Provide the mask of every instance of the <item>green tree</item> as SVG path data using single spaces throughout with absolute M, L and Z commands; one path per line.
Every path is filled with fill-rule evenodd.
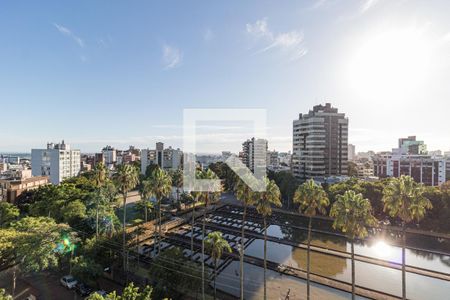
M 278 172 L 268 171 L 268 178 L 274 180 L 280 190 L 282 198 L 288 208 L 291 208 L 291 204 L 295 191 L 298 184 L 298 180 L 294 176 L 291 171 L 284 171 Z
M 207 191 L 200 192 L 198 195 L 198 200 L 204 203 L 203 215 L 202 224 L 202 250 L 201 248 L 202 254 L 202 298 L 205 298 L 204 292 L 205 278 L 205 238 L 206 228 L 205 230 L 206 222 L 206 217 L 208 209 L 210 202 L 216 200 L 220 199 L 221 189 L 220 183 L 216 184 L 210 184 Z M 212 170 L 208 169 L 207 171 L 198 171 L 197 173 L 198 179 L 203 180 L 217 180 L 218 178 L 216 174 Z
M 326 193 L 323 188 L 319 185 L 315 183 L 313 179 L 310 179 L 298 187 L 295 193 L 294 198 L 294 203 L 299 204 L 299 212 L 304 214 L 309 218 L 308 227 L 307 250 L 307 299 L 310 299 L 310 251 L 312 223 L 312 218 L 318 214 L 326 214 L 326 208 L 330 205 L 329 200 Z
M 141 200 L 135 203 L 135 208 L 138 210 L 143 212 L 144 222 L 147 223 L 148 221 L 148 215 L 152 213 L 154 206 L 152 202 L 151 202 L 147 199 L 141 199 Z
M 92 193 L 87 202 L 87 211 L 88 223 L 95 231 L 95 235 L 98 239 L 100 235 L 105 234 L 111 237 L 122 225 L 118 219 L 115 213 L 114 208 L 117 201 L 114 192 L 114 196 L 109 194 L 110 192 L 111 184 L 107 183 L 104 187 L 98 188 Z
M 98 238 L 94 237 L 85 239 L 82 245 L 77 252 L 79 256 L 84 256 L 87 260 L 91 260 L 96 263 L 102 266 L 102 267 L 111 266 L 116 262 L 118 257 L 118 253 L 121 253 L 121 249 L 120 244 L 116 240 L 120 240 L 122 236 L 115 236 L 112 238 L 105 236 L 100 235 Z
M 116 291 L 108 294 L 106 298 L 96 293 L 91 294 L 86 300 L 152 300 L 152 294 L 153 288 L 147 285 L 140 293 L 139 287 L 135 287 L 132 281 L 123 291 L 122 295 L 118 296 Z
M 0 300 L 13 300 L 13 297 L 5 293 L 7 292 L 3 289 L 0 289 Z
M 348 176 L 352 177 L 356 177 L 358 176 L 358 172 L 357 165 L 356 163 L 352 161 L 348 161 Z
M 73 225 L 79 223 L 85 218 L 86 218 L 86 206 L 80 201 L 82 200 L 75 200 L 64 205 L 61 209 L 61 214 L 62 222 L 67 223 Z
M 94 259 L 80 255 L 72 259 L 71 264 L 72 262 L 72 274 L 77 278 L 81 280 L 87 284 L 93 286 L 97 286 L 96 280 L 103 274 L 103 269 L 102 265 L 98 264 Z
M 214 299 L 216 299 L 216 286 L 217 268 L 218 262 L 221 258 L 224 251 L 230 252 L 231 254 L 232 250 L 228 242 L 222 236 L 221 232 L 216 231 L 208 234 L 208 235 L 205 241 L 206 248 L 210 254 L 214 261 Z
M 180 169 L 176 169 L 178 170 L 172 171 L 170 175 L 172 179 L 172 183 L 173 185 L 176 189 L 176 193 L 177 197 L 176 196 L 177 203 L 180 199 L 180 190 L 183 186 L 183 171 Z
M 192 205 L 191 220 L 191 235 L 190 252 L 190 256 L 192 257 L 194 253 L 194 234 L 195 214 L 195 210 L 196 204 L 198 200 L 199 193 L 195 192 L 190 192 L 192 193 L 183 193 L 181 196 L 182 201 L 186 204 L 187 203 Z
M 18 208 L 12 204 L 9 203 L 4 201 L 0 201 L 0 228 L 2 228 L 6 227 L 19 216 L 20 213 Z
M 272 206 L 282 207 L 281 198 L 281 194 L 279 189 L 274 180 L 265 179 L 266 190 L 263 192 L 259 192 L 257 197 L 256 208 L 257 212 L 263 217 L 264 235 L 264 299 L 267 299 L 266 282 L 267 258 L 267 217 L 272 215 Z
M 145 171 L 145 178 L 149 178 L 153 176 L 152 175 L 155 170 L 160 168 L 157 164 L 153 164 L 153 163 L 149 165 L 148 165 Z
M 149 180 L 150 184 L 150 190 L 152 195 L 157 199 L 158 213 L 158 254 L 161 250 L 160 246 L 160 242 L 162 237 L 161 220 L 161 203 L 164 198 L 169 196 L 171 192 L 172 183 L 171 178 L 165 171 L 160 168 L 155 168 Z
M 254 205 L 257 200 L 258 194 L 253 191 L 244 181 L 243 179 L 239 179 L 236 185 L 236 189 L 235 193 L 238 200 L 242 202 L 243 210 L 241 229 L 241 243 L 239 251 L 240 251 L 240 296 L 241 300 L 243 300 L 244 296 L 244 252 L 244 248 L 245 228 L 244 230 L 247 211 L 248 206 Z M 254 178 L 251 176 L 247 176 L 246 181 L 250 182 Z
M 211 169 L 219 178 L 223 180 L 224 184 L 224 190 L 229 191 L 233 191 L 236 183 L 237 183 L 238 179 L 238 177 L 234 171 L 224 162 L 217 162 L 215 163 L 211 163 L 208 167 L 208 169 Z
M 102 196 L 103 189 L 107 183 L 109 178 L 109 174 L 108 170 L 104 164 L 103 162 L 98 162 L 100 163 L 96 164 L 92 172 L 92 179 L 94 183 L 97 188 L 97 194 L 95 198 L 96 210 L 96 237 L 100 236 L 99 235 L 99 215 L 100 205 L 104 204 L 105 201 L 100 201 L 103 200 L 103 194 Z
M 333 204 L 329 215 L 334 218 L 333 227 L 335 229 L 341 230 L 350 239 L 351 243 L 352 286 L 352 299 L 355 299 L 355 272 L 354 249 L 354 244 L 355 238 L 365 238 L 368 234 L 367 226 L 377 226 L 377 219 L 372 214 L 372 208 L 369 200 L 363 198 L 362 194 L 357 194 L 353 191 L 349 190 L 342 195 L 338 195 L 336 200 Z
M 135 188 L 139 182 L 139 177 L 138 170 L 132 166 L 127 164 L 123 164 L 118 167 L 117 173 L 114 176 L 114 180 L 118 190 L 122 194 L 123 198 L 123 230 L 122 234 L 123 252 L 123 264 L 125 270 L 126 268 L 126 208 L 126 203 L 128 192 Z
M 334 203 L 337 199 L 339 195 L 343 195 L 346 191 L 353 190 L 356 194 L 360 193 L 364 193 L 364 190 L 361 185 L 361 181 L 359 179 L 355 178 L 351 178 L 351 179 L 341 182 L 332 185 L 328 187 L 327 191 L 329 200 L 330 200 L 330 203 Z
M 412 177 L 403 175 L 398 178 L 392 178 L 383 191 L 383 195 L 384 211 L 388 213 L 391 217 L 398 217 L 401 221 L 402 225 L 402 298 L 406 300 L 406 282 L 405 259 L 406 235 L 406 224 L 414 220 L 418 222 L 424 218 L 427 210 L 432 208 L 431 201 L 424 196 L 425 189 L 423 185 L 416 183 Z
M 94 182 L 95 186 L 99 188 L 103 187 L 106 183 L 109 177 L 109 173 L 107 168 L 106 167 L 103 162 L 98 162 L 100 163 L 96 164 L 93 170 L 92 175 L 92 179 Z
M 149 276 L 155 283 L 153 293 L 154 291 L 153 297 L 157 299 L 169 298 L 176 299 L 195 299 L 201 285 L 201 270 L 197 264 L 184 256 L 182 249 L 175 247 L 166 250 L 156 257 L 150 267 L 149 272 Z
M 6 240 L 2 241 L 8 246 L 12 247 L 13 254 L 11 257 L 13 260 L 12 265 L 14 265 L 12 294 L 14 295 L 16 283 L 16 270 L 20 269 L 21 273 L 37 272 L 54 267 L 58 266 L 61 257 L 73 251 L 72 243 L 76 243 L 78 240 L 76 236 L 66 224 L 57 224 L 53 219 L 44 217 L 26 217 L 11 224 L 11 228 L 6 232 L 0 230 L 0 236 L 6 236 Z
M 148 212 L 152 210 L 153 209 L 153 205 L 149 200 L 152 195 L 152 183 L 151 181 L 147 179 L 142 181 L 139 191 L 142 200 L 137 203 L 136 204 L 139 210 L 140 208 L 144 213 L 144 218 L 145 222 L 148 222 Z

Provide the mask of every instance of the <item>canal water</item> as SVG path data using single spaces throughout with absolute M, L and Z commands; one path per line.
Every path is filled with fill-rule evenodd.
M 268 261 L 297 269 L 306 270 L 306 250 L 294 245 L 298 243 L 306 243 L 307 230 L 292 226 L 292 222 L 298 222 L 290 216 L 284 220 L 282 215 L 276 215 L 277 224 L 270 224 L 267 229 L 268 236 L 279 240 L 267 242 L 267 257 Z M 356 260 L 355 265 L 356 285 L 397 296 L 401 296 L 401 271 L 393 268 Z M 444 280 L 408 272 L 406 278 L 408 299 L 450 299 L 450 282 Z M 311 272 L 328 278 L 351 283 L 351 260 L 330 254 L 311 251 Z M 288 293 L 290 299 L 303 299 L 306 292 L 306 284 L 305 280 L 289 275 L 282 274 L 268 269 L 267 276 L 269 299 L 284 299 Z M 395 264 L 401 263 L 401 248 L 390 244 L 392 237 L 383 238 L 378 234 L 366 240 L 355 243 L 355 254 L 377 259 Z M 450 256 L 426 251 L 406 249 L 406 265 L 450 275 Z M 222 226 L 223 235 L 235 250 L 240 242 L 239 230 L 242 224 L 241 219 L 241 212 L 238 208 L 225 211 L 219 211 L 208 217 L 207 224 Z M 229 259 L 221 261 L 217 278 L 217 288 L 238 298 L 239 294 L 239 262 Z M 256 265 L 245 263 L 244 275 L 245 281 L 245 299 L 262 299 L 263 287 L 263 269 Z M 311 245 L 337 251 L 350 253 L 350 244 L 345 237 L 329 234 L 325 232 L 313 232 Z M 313 283 L 312 287 L 313 299 L 349 299 L 351 294 L 322 285 Z M 245 240 L 245 255 L 256 258 L 263 259 L 263 239 L 248 236 Z M 261 235 L 264 231 L 260 221 L 250 213 L 245 225 L 246 231 Z M 201 241 L 201 220 L 197 220 L 193 237 Z M 188 239 L 191 235 L 190 228 L 178 229 L 178 234 Z M 198 252 L 194 257 L 197 262 L 201 261 L 201 256 Z M 212 260 L 207 256 L 207 263 L 212 267 Z M 207 234 L 213 230 L 208 228 Z M 304 220 L 297 221 L 303 224 Z

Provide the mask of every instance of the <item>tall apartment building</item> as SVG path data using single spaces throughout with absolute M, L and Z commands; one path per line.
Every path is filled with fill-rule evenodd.
M 294 175 L 298 178 L 303 180 L 311 178 L 319 180 L 323 180 L 329 177 L 347 175 L 348 151 L 348 118 L 346 118 L 344 113 L 339 113 L 337 108 L 332 107 L 329 102 L 324 105 L 316 105 L 306 114 L 299 114 L 299 119 L 293 121 L 293 147 L 292 168 Z
M 182 163 L 182 158 L 183 154 L 180 149 L 174 149 L 171 147 L 164 149 L 164 144 L 159 141 L 156 145 L 156 149 L 151 150 L 149 149 L 141 149 L 141 173 L 144 175 L 146 170 L 149 165 L 154 164 L 158 165 L 160 168 L 168 170 L 174 170 L 180 168 Z
M 261 168 L 265 173 L 267 162 L 267 157 L 268 141 L 264 139 L 257 139 L 253 138 L 249 139 L 242 144 L 242 153 L 240 153 L 242 162 L 254 173 L 256 168 Z
M 355 149 L 355 145 L 351 144 L 348 144 L 348 160 L 350 161 L 354 160 L 356 156 Z
M 115 164 L 117 161 L 117 153 L 116 149 L 108 145 L 102 149 L 102 153 L 104 161 L 105 164 L 108 165 Z
M 65 179 L 78 175 L 80 171 L 80 150 L 71 150 L 70 145 L 65 144 L 63 139 L 61 144 L 48 143 L 46 149 L 32 149 L 31 156 L 32 176 L 49 176 L 51 184 L 58 184 Z

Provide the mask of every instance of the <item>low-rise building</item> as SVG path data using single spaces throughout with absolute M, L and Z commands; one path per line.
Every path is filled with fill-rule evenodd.
M 373 157 L 374 169 L 374 175 L 381 178 L 388 177 L 399 177 L 402 175 L 408 175 L 414 178 L 415 181 L 430 186 L 437 186 L 448 180 L 450 174 L 447 174 L 450 164 L 445 157 L 433 157 L 429 155 L 414 155 L 394 153 L 384 153 L 382 154 L 378 154 Z
M 279 168 L 280 164 L 279 154 L 277 150 L 276 152 L 275 150 L 273 151 L 267 151 L 267 162 L 266 162 L 268 170 L 276 170 Z
M 370 178 L 374 177 L 374 168 L 373 161 L 370 159 L 360 159 L 356 161 L 355 161 L 357 172 L 357 177 L 360 178 Z
M 409 136 L 406 138 L 401 138 L 400 137 L 398 146 L 402 153 L 407 154 L 414 155 L 418 155 L 427 154 L 427 147 L 424 141 L 418 141 L 415 136 Z
M 6 201 L 10 203 L 15 203 L 17 197 L 25 191 L 38 188 L 40 186 L 44 185 L 49 184 L 49 178 L 46 176 L 40 176 L 32 177 L 30 169 L 26 169 L 24 170 L 17 170 L 3 174 L 0 180 L 0 201 Z
M 4 172 L 8 170 L 8 164 L 5 162 L 0 162 L 0 174 L 2 174 Z

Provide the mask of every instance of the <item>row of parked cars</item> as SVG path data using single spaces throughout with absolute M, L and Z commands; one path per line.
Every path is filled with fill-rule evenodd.
M 102 296 L 106 296 L 107 295 L 106 291 L 102 290 L 100 290 L 94 291 L 92 288 L 81 282 L 80 282 L 71 275 L 65 275 L 67 276 L 63 276 L 60 280 L 61 285 L 67 288 L 67 289 L 74 290 L 83 297 L 86 297 L 94 293 L 96 293 Z

